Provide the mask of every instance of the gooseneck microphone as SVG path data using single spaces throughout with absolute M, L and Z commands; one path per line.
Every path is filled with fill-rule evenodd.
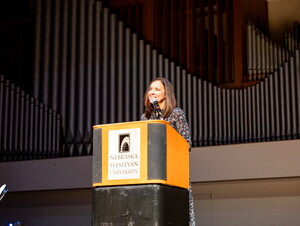
M 161 109 L 158 103 L 158 102 L 157 98 L 153 97 L 155 98 L 152 98 L 152 102 L 154 107 L 154 111 L 155 111 L 157 117 L 155 118 L 160 119 L 161 119 L 162 110 Z

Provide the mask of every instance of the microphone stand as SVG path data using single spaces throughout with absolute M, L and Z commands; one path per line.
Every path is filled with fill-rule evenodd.
M 157 120 L 158 118 L 160 121 L 161 117 L 161 114 L 162 112 L 160 108 L 156 108 L 155 111 L 155 115 Z

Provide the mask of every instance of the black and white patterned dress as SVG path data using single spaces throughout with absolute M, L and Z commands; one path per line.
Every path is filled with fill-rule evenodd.
M 185 138 L 185 139 L 189 144 L 191 148 L 192 143 L 191 140 L 191 133 L 187 122 L 186 117 L 182 109 L 178 107 L 176 107 L 168 117 L 161 119 L 170 123 L 170 124 L 181 136 Z M 195 222 L 194 207 L 192 194 L 191 185 L 189 189 L 188 188 L 189 194 L 189 225 L 191 226 L 195 226 Z M 157 115 L 152 114 L 149 120 L 152 120 L 157 119 Z M 143 114 L 141 118 L 141 120 L 148 120 L 145 116 L 145 114 Z

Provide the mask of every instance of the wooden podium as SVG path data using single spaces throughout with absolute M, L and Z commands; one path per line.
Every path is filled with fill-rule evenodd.
M 189 153 L 188 144 L 184 138 L 165 121 L 161 120 L 143 121 L 100 125 L 94 126 L 93 143 L 93 225 L 165 225 L 188 225 L 189 216 L 188 211 L 189 164 Z

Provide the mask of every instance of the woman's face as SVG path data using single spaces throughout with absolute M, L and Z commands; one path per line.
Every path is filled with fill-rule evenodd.
M 156 98 L 161 105 L 165 99 L 165 89 L 161 81 L 155 81 L 150 84 L 150 85 L 148 93 L 149 100 L 152 104 L 152 99 L 155 98 Z

